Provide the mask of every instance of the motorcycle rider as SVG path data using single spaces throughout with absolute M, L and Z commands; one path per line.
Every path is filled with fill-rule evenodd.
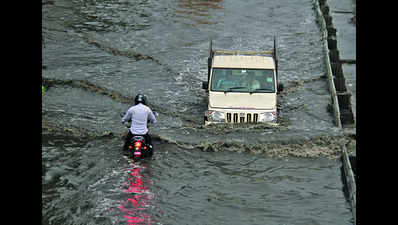
M 150 136 L 148 132 L 147 124 L 148 120 L 152 123 L 156 123 L 156 118 L 152 111 L 146 104 L 146 98 L 143 94 L 138 94 L 135 98 L 135 105 L 129 108 L 122 118 L 122 123 L 127 122 L 131 119 L 131 125 L 127 134 L 123 148 L 125 150 L 127 150 L 129 142 L 133 136 L 138 135 L 143 136 L 151 149 L 152 147 L 152 141 Z

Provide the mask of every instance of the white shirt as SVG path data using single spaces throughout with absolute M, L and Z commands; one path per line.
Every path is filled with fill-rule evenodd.
M 122 122 L 126 122 L 130 120 L 131 119 L 132 120 L 130 130 L 132 134 L 145 134 L 148 132 L 147 123 L 148 119 L 149 119 L 151 123 L 156 123 L 156 119 L 151 109 L 145 105 L 141 103 L 137 104 L 137 105 L 130 107 L 122 119 Z

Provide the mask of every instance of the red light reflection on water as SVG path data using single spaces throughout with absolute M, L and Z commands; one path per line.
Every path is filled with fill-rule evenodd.
M 145 185 L 144 180 L 140 170 L 143 169 L 140 167 L 135 167 L 129 171 L 129 176 L 127 184 L 128 184 L 128 189 L 123 191 L 126 193 L 131 193 L 131 197 L 117 207 L 123 212 L 123 216 L 127 221 L 127 225 L 150 225 L 152 220 L 151 215 L 145 212 L 151 204 L 151 199 L 153 198 L 153 194 L 148 191 L 148 187 L 152 185 L 149 179 L 145 179 Z

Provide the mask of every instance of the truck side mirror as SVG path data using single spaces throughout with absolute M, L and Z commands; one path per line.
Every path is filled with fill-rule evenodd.
M 284 88 L 284 87 L 283 83 L 278 83 L 277 90 L 278 93 L 282 92 Z
M 203 89 L 207 90 L 208 88 L 208 82 L 206 81 L 204 82 L 202 82 L 202 89 Z

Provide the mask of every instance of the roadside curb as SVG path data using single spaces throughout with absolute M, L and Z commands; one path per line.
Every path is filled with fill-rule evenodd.
M 336 126 L 340 128 L 344 126 L 351 126 L 355 124 L 354 118 L 351 105 L 351 93 L 347 89 L 342 67 L 342 61 L 339 56 L 339 51 L 337 47 L 337 40 L 336 33 L 337 31 L 333 24 L 331 15 L 329 14 L 330 10 L 326 0 L 313 0 L 314 7 L 318 15 L 317 21 L 321 27 L 322 39 L 322 43 L 325 53 L 325 61 L 327 72 L 327 76 L 329 83 L 329 89 L 331 93 L 332 108 Z
M 348 193 L 348 198 L 350 203 L 354 221 L 354 224 L 356 224 L 356 184 L 355 175 L 353 169 L 351 165 L 351 160 L 353 160 L 355 166 L 356 157 L 352 157 L 348 156 L 347 150 L 345 146 L 344 145 L 342 152 L 343 152 L 342 157 L 343 168 L 344 178 L 342 179 L 346 179 L 344 181 L 347 193 Z
M 314 7 L 317 13 L 318 18 L 317 19 L 318 23 L 321 27 L 322 37 L 322 42 L 325 54 L 325 62 L 327 70 L 327 76 L 329 83 L 329 87 L 331 94 L 332 107 L 336 126 L 340 128 L 346 127 L 351 128 L 356 126 L 351 104 L 351 94 L 347 89 L 342 67 L 342 63 L 354 63 L 346 60 L 341 60 L 338 48 L 337 47 L 337 30 L 332 22 L 332 17 L 330 14 L 330 8 L 326 0 L 313 0 Z M 347 150 L 344 145 L 342 150 L 343 178 L 348 195 L 348 199 L 350 203 L 354 221 L 356 225 L 356 183 L 353 170 Z M 354 163 L 356 159 L 354 155 L 352 158 Z

